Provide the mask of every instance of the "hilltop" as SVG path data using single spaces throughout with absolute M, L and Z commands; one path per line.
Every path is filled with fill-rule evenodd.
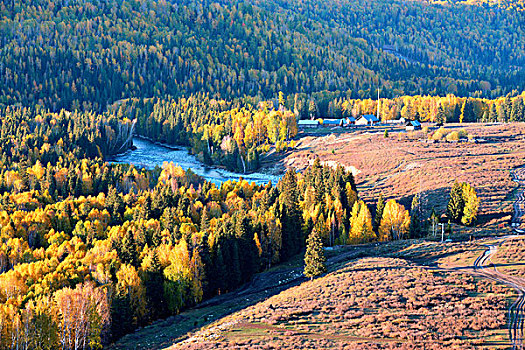
M 174 1 L 157 0 L 145 1 L 126 0 L 40 1 L 4 1 L 0 3 L 0 75 L 6 78 L 0 86 L 0 104 L 40 105 L 53 110 L 64 108 L 103 111 L 108 104 L 128 97 L 181 96 L 203 91 L 224 98 L 251 96 L 269 98 L 281 91 L 288 95 L 296 93 L 312 94 L 327 91 L 359 98 L 374 96 L 378 86 L 389 96 L 420 93 L 440 94 L 453 93 L 464 96 L 474 93 L 489 96 L 499 96 L 517 89 L 524 90 L 525 36 L 522 29 L 523 15 L 520 11 L 509 10 L 501 11 L 493 7 L 408 1 L 360 0 L 321 1 L 317 0 L 287 1 L 283 0 L 238 2 L 234 1 L 211 2 L 206 0 Z

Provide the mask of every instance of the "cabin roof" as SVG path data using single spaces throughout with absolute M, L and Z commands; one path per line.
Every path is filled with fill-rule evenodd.
M 342 119 L 324 119 L 323 122 L 323 124 L 338 125 L 342 123 Z
M 379 120 L 375 115 L 369 114 L 365 114 L 367 115 L 362 115 L 361 118 L 365 118 L 368 122 L 379 122 Z
M 317 125 L 319 122 L 316 120 L 299 120 L 298 124 L 301 125 Z

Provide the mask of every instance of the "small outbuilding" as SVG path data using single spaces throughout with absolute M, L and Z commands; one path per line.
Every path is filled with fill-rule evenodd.
M 355 118 L 351 116 L 352 117 L 348 117 L 345 119 L 344 120 L 343 126 L 348 127 L 355 124 L 356 122 L 356 118 Z
M 319 121 L 317 120 L 299 120 L 298 122 L 298 126 L 300 129 L 313 128 L 318 128 L 319 126 Z
M 356 120 L 355 124 L 358 125 L 372 125 L 377 124 L 381 121 L 374 115 L 369 114 L 367 115 L 363 115 L 359 118 Z
M 407 121 L 405 125 L 406 125 L 406 130 L 409 131 L 420 130 L 422 129 L 421 124 L 419 121 L 415 120 L 410 120 L 408 121 Z
M 343 119 L 323 119 L 323 121 L 322 123 L 324 127 L 339 127 L 343 125 Z
M 406 122 L 405 118 L 401 117 L 400 119 L 396 119 L 388 120 L 384 121 L 385 124 L 398 124 L 402 125 L 406 123 Z

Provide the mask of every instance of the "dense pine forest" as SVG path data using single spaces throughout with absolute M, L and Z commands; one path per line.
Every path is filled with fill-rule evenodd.
M 466 97 L 473 92 L 490 98 L 504 95 L 516 89 L 525 91 L 523 70 L 525 47 L 523 31 L 524 12 L 488 6 L 457 5 L 403 1 L 362 0 L 358 1 L 255 1 L 251 2 L 221 1 L 110 0 L 70 1 L 0 1 L 0 103 L 8 105 L 19 103 L 25 106 L 38 104 L 57 111 L 63 108 L 103 111 L 107 105 L 124 98 L 141 97 L 187 96 L 196 92 L 205 92 L 224 99 L 248 96 L 274 97 L 276 92 L 310 94 L 327 90 L 353 98 L 369 98 L 379 87 L 384 88 L 385 98 L 408 94 L 455 94 Z

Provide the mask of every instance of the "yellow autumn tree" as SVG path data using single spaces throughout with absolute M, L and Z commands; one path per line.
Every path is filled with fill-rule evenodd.
M 116 294 L 117 296 L 129 298 L 130 306 L 133 312 L 133 324 L 138 324 L 142 319 L 146 313 L 146 291 L 141 279 L 140 278 L 137 271 L 133 265 L 123 264 L 117 272 L 116 277 L 117 277 Z
M 470 185 L 465 183 L 462 187 L 464 205 L 463 214 L 461 221 L 463 224 L 468 226 L 472 224 L 476 221 L 480 203 L 479 199 L 474 188 Z
M 365 203 L 361 200 L 354 202 L 351 213 L 350 226 L 348 241 L 349 244 L 358 244 L 371 241 L 376 238 L 375 234 L 372 227 L 372 219 L 370 211 Z
M 410 223 L 410 217 L 409 213 L 404 206 L 398 203 L 393 198 L 387 202 L 383 211 L 383 214 L 379 228 L 379 237 L 381 241 L 396 240 L 404 238 L 408 234 Z
M 55 293 L 55 300 L 58 311 L 60 335 L 60 342 L 64 348 L 71 349 L 84 349 L 101 347 L 102 341 L 102 334 L 109 327 L 110 321 L 110 311 L 107 293 L 103 288 L 96 288 L 93 283 L 89 282 L 77 285 L 75 289 L 67 287 L 60 290 Z

